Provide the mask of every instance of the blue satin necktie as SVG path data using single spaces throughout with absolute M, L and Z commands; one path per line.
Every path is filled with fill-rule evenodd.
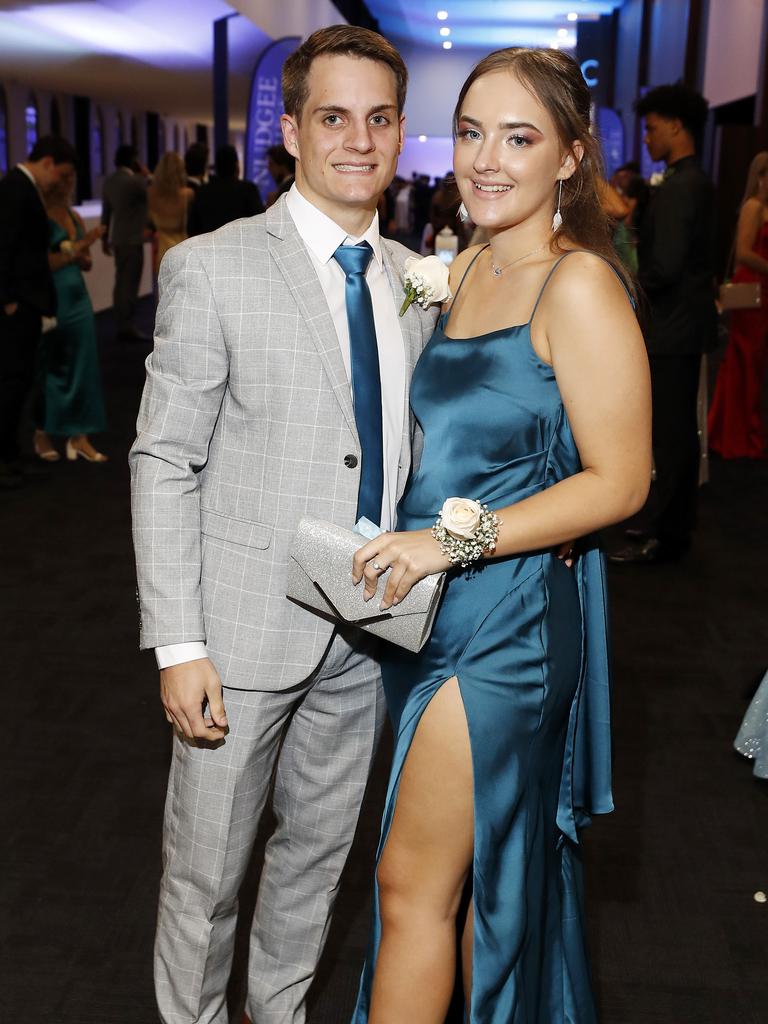
M 376 524 L 380 524 L 383 492 L 383 454 L 381 384 L 377 342 L 371 297 L 364 275 L 374 253 L 369 244 L 364 242 L 357 245 L 343 245 L 336 249 L 334 257 L 346 275 L 345 295 L 350 344 L 350 356 L 354 410 L 361 450 L 361 473 L 358 497 L 357 518 L 365 517 Z

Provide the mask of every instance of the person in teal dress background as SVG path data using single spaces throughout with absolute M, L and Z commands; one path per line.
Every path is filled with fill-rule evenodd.
M 398 509 L 398 530 L 366 543 L 354 557 L 353 578 L 386 610 L 424 576 L 446 570 L 446 585 L 430 638 L 416 656 L 389 645 L 382 659 L 383 682 L 395 735 L 395 749 L 378 855 L 371 943 L 353 1024 L 443 1024 L 454 990 L 458 941 L 468 1024 L 592 1024 L 597 1018 L 584 939 L 579 832 L 593 814 L 611 811 L 609 674 L 604 571 L 596 531 L 631 515 L 646 499 L 651 473 L 649 372 L 643 339 L 633 310 L 631 283 L 616 257 L 598 195 L 599 147 L 590 133 L 590 96 L 576 61 L 560 51 L 512 49 L 489 55 L 473 71 L 460 93 L 455 118 L 454 171 L 471 220 L 487 231 L 490 244 L 467 249 L 451 267 L 452 304 L 446 308 L 414 371 L 411 406 L 423 434 L 423 453 Z M 440 545 L 430 529 L 447 498 L 473 499 L 497 513 L 501 522 L 495 548 L 463 570 L 450 562 L 452 540 Z M 582 538 L 574 555 L 562 557 L 574 538 Z
M 81 217 L 69 206 L 74 182 L 74 173 L 66 177 L 44 197 L 50 225 L 50 261 L 57 297 L 56 327 L 44 334 L 42 339 L 37 393 L 34 410 L 36 425 L 34 444 L 37 455 L 46 461 L 56 461 L 61 457 L 50 436 L 67 436 L 66 455 L 70 461 L 82 458 L 90 462 L 105 462 L 108 458 L 93 446 L 88 435 L 106 430 L 106 419 L 99 363 L 94 313 L 83 275 L 91 267 L 90 246 L 103 234 L 100 226 L 87 232 Z

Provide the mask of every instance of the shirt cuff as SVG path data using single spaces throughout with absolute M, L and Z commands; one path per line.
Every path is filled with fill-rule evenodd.
M 158 669 L 162 669 L 194 660 L 204 659 L 208 657 L 205 643 L 201 641 L 195 641 L 161 646 L 154 648 Z

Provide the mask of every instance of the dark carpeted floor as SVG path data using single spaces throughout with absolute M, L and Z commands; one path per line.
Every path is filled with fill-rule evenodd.
M 143 374 L 142 347 L 118 348 L 110 339 L 109 315 L 99 317 L 111 432 L 97 441 L 113 457 L 105 466 L 59 463 L 21 492 L 0 494 L 0 587 L 5 723 L 0 759 L 4 796 L 0 845 L 0 1021 L 18 1024 L 157 1024 L 151 980 L 152 933 L 159 866 L 159 837 L 168 753 L 167 727 L 159 707 L 153 659 L 136 651 L 137 618 L 129 527 L 127 456 Z M 768 464 L 716 463 L 702 496 L 701 525 L 694 553 L 683 565 L 612 569 L 615 681 L 616 813 L 596 822 L 585 837 L 590 935 L 603 1024 L 768 1024 L 768 905 L 753 901 L 755 890 L 768 890 L 768 784 L 758 782 L 731 745 L 751 689 L 768 663 L 766 523 Z M 346 877 L 329 946 L 313 996 L 310 1024 L 347 1024 L 366 938 L 370 864 L 386 762 L 384 749 Z M 242 955 L 238 956 L 231 992 L 233 1006 L 242 998 Z M 253 878 L 242 901 L 246 910 L 252 898 Z

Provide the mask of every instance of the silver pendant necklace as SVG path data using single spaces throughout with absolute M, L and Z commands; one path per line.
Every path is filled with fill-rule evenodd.
M 496 265 L 491 260 L 491 272 L 496 278 L 501 277 L 503 272 L 519 262 L 541 251 L 550 244 L 548 240 L 535 249 L 519 257 L 507 264 L 500 267 Z

